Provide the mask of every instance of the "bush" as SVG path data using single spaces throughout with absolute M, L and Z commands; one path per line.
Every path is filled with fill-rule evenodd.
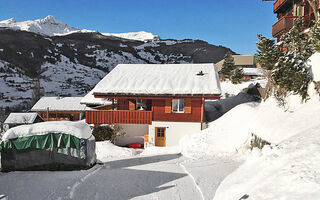
M 125 135 L 125 134 L 126 133 L 122 132 L 122 128 L 118 125 L 109 125 L 107 126 L 97 126 L 93 128 L 93 132 L 92 133 L 97 141 L 103 141 L 110 140 L 111 143 L 115 144 L 116 142 L 117 137 L 121 137 Z

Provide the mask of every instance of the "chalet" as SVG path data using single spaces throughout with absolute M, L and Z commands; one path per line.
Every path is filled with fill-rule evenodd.
M 42 97 L 31 109 L 32 112 L 36 112 L 46 121 L 60 121 L 64 120 L 71 121 L 75 121 L 80 120 L 85 118 L 84 114 L 85 116 L 86 105 L 84 105 L 80 104 L 80 102 L 83 97 Z
M 44 121 L 38 113 L 10 113 L 6 120 L 5 119 L 4 126 L 4 130 L 7 130 L 13 127 L 21 125 L 30 124 L 41 122 L 43 122 Z
M 282 35 L 290 30 L 293 26 L 294 19 L 298 17 L 304 17 L 306 22 L 306 26 L 305 29 L 310 28 L 312 25 L 315 18 L 315 17 L 312 11 L 312 7 L 309 4 L 307 0 L 276 0 L 273 6 L 273 12 L 278 15 L 277 16 L 277 21 L 272 27 L 272 36 L 278 39 L 278 42 L 281 35 Z M 317 6 L 315 8 L 318 12 L 319 10 L 319 0 L 314 0 L 317 2 Z
M 264 76 L 264 70 L 260 68 L 242 68 L 243 70 L 243 79 L 246 81 L 256 78 Z
M 258 65 L 257 61 L 257 57 L 252 55 L 232 55 L 233 59 L 234 59 L 235 67 L 248 68 L 256 68 Z M 219 72 L 222 68 L 223 62 L 224 64 L 224 59 L 223 59 L 217 63 L 216 64 L 217 68 L 218 66 L 218 70 Z
M 101 80 L 90 93 L 85 96 L 83 101 L 85 101 L 89 104 L 91 100 L 102 98 L 113 101 L 111 110 L 103 109 L 86 111 L 86 122 L 90 124 L 119 124 L 126 133 L 125 138 L 118 138 L 118 145 L 125 145 L 131 143 L 144 143 L 144 135 L 150 145 L 161 146 L 170 146 L 177 145 L 180 138 L 187 134 L 197 132 L 201 130 L 205 127 L 204 118 L 204 103 L 206 99 L 219 99 L 221 92 L 217 68 L 214 64 L 120 64 Z

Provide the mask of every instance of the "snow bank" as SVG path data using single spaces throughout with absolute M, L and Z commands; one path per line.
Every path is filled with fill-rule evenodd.
M 228 200 L 239 199 L 246 195 L 251 199 L 269 200 L 278 199 L 282 199 L 299 200 L 304 199 L 315 200 L 320 198 L 320 130 L 320 122 L 318 125 L 309 128 L 297 135 L 281 143 L 277 146 L 266 146 L 261 153 L 257 150 L 248 158 L 246 162 L 224 180 L 219 187 L 215 195 L 214 199 L 221 200 Z
M 97 159 L 103 162 L 111 161 L 109 160 L 111 159 L 128 157 L 136 155 L 137 153 L 135 149 L 126 148 L 122 147 L 119 147 L 113 144 L 109 141 L 103 141 L 101 142 L 96 142 L 96 151 Z
M 287 100 L 289 104 L 290 111 L 279 113 L 274 113 L 273 118 L 271 114 L 268 120 L 265 116 L 272 113 L 266 109 L 275 107 L 275 102 L 266 107 L 258 121 L 262 122 L 265 118 L 264 128 L 265 132 L 260 135 L 270 140 L 275 139 L 277 145 L 265 146 L 262 151 L 255 149 L 247 159 L 245 163 L 225 179 L 219 187 L 215 195 L 214 199 L 224 200 L 239 199 L 262 199 L 260 200 L 283 199 L 297 200 L 304 199 L 320 199 L 320 157 L 318 152 L 320 151 L 320 108 L 319 95 L 315 92 L 313 82 L 309 87 L 310 100 L 303 104 L 299 100 L 297 96 L 291 95 Z M 311 57 L 309 62 L 315 82 L 319 80 L 320 74 L 319 66 L 320 64 L 320 54 L 316 53 Z M 263 103 L 260 107 L 264 107 Z M 269 120 L 273 120 L 271 124 Z
M 57 121 L 54 121 L 50 122 L 43 122 L 30 125 L 23 125 L 12 128 L 5 132 L 5 133 L 2 138 L 3 141 L 7 140 L 21 137 L 25 137 L 35 135 L 44 135 L 50 133 L 63 133 L 72 135 L 79 138 L 87 139 L 91 137 L 92 136 L 91 132 L 92 132 L 89 125 L 83 122 Z
M 312 71 L 313 80 L 316 81 L 320 81 L 320 53 L 318 52 L 314 54 L 308 59 L 308 65 L 311 66 L 312 66 L 311 73 Z

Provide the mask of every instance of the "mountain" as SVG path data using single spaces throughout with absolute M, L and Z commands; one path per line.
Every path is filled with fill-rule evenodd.
M 34 21 L 30 20 L 21 22 L 17 22 L 14 18 L 11 18 L 6 20 L 0 21 L 0 27 L 15 30 L 19 30 L 31 32 L 49 36 L 60 36 L 75 33 L 79 33 L 98 32 L 94 31 L 85 29 L 79 29 L 69 26 L 66 24 L 55 19 L 55 16 L 49 15 L 43 19 L 34 20 Z M 159 36 L 153 34 L 148 32 L 142 31 L 137 32 L 119 33 L 102 33 L 103 35 L 108 36 L 112 36 L 126 39 L 143 41 L 159 39 Z
M 215 63 L 221 60 L 230 49 L 225 47 L 212 45 L 204 41 L 187 39 L 183 40 L 179 40 L 169 39 L 163 40 L 158 37 L 151 38 L 153 36 L 145 32 L 140 32 L 140 35 L 147 35 L 148 40 L 142 41 L 133 36 L 129 33 L 123 38 L 118 35 L 110 35 L 102 34 L 96 31 L 88 31 L 78 30 L 71 27 L 58 21 L 53 16 L 49 16 L 44 19 L 24 22 L 17 22 L 13 19 L 0 22 L 0 86 L 0 108 L 6 108 L 7 111 L 11 110 L 15 110 L 19 111 L 28 109 L 36 98 L 41 92 L 45 95 L 50 96 L 82 96 L 92 89 L 96 83 L 118 64 L 125 63 Z M 126 39 L 130 36 L 131 39 Z

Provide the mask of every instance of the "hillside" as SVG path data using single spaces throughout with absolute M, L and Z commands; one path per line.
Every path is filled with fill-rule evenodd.
M 51 96 L 57 95 L 68 96 L 83 96 L 103 77 L 119 63 L 206 63 L 211 62 L 215 63 L 223 58 L 226 52 L 231 50 L 225 47 L 212 45 L 204 41 L 185 39 L 187 40 L 161 39 L 157 36 L 150 40 L 154 36 L 144 32 L 130 33 L 122 35 L 102 34 L 96 31 L 79 30 L 57 21 L 53 16 L 49 16 L 44 19 L 32 21 L 21 22 L 17 22 L 13 19 L 0 22 L 0 83 L 1 87 L 0 94 L 0 108 L 12 109 L 19 104 L 17 110 L 21 110 L 28 109 L 32 100 L 33 88 L 40 89 L 44 95 Z M 139 40 L 131 40 L 137 38 Z M 129 37 L 130 39 L 122 38 Z

